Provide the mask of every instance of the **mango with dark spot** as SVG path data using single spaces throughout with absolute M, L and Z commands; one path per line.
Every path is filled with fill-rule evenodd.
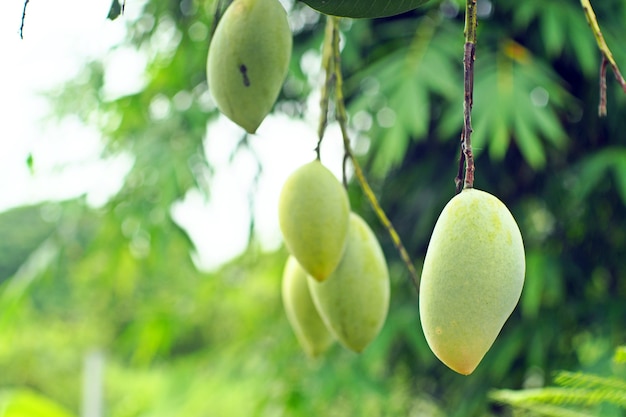
M 525 255 L 521 233 L 511 213 L 501 201 L 489 193 L 474 189 L 465 189 L 445 206 L 436 223 L 428 247 L 421 277 L 419 300 L 420 319 L 427 342 L 436 356 L 451 369 L 461 374 L 467 375 L 473 372 L 492 345 L 520 298 L 525 274 Z
M 209 48 L 207 63 L 207 78 L 210 92 L 220 111 L 230 119 L 250 133 L 254 133 L 275 104 L 287 74 L 292 48 L 292 35 L 288 22 L 286 12 L 278 0 L 234 0 L 225 12 L 218 24 Z

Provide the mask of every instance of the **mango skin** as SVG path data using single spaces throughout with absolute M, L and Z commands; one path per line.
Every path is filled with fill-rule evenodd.
M 346 191 L 334 175 L 317 159 L 300 167 L 287 178 L 281 191 L 278 210 L 279 224 L 287 248 L 300 264 L 311 276 L 320 281 L 325 280 L 337 266 L 343 254 L 347 240 L 350 206 Z
M 282 296 L 285 313 L 298 341 L 305 352 L 308 356 L 314 358 L 326 352 L 334 340 L 320 316 L 312 300 L 308 286 L 307 279 L 308 275 L 293 256 L 289 256 L 285 265 L 282 280 Z
M 428 247 L 421 277 L 419 300 L 420 319 L 427 342 L 436 356 L 451 369 L 466 376 L 473 372 L 492 345 L 504 324 L 514 309 L 520 297 L 524 281 L 525 269 L 525 255 L 521 233 L 512 215 L 503 203 L 491 194 L 475 189 L 465 189 L 449 201 L 438 218 Z
M 351 213 L 347 246 L 343 257 L 336 269 L 326 281 L 319 282 L 309 277 L 308 283 L 313 301 L 326 325 L 341 344 L 349 350 L 360 353 L 376 338 L 383 326 L 387 316 L 390 296 L 390 287 L 388 267 L 382 250 L 376 236 L 364 220 L 355 213 Z
M 314 9 L 322 13 L 331 15 L 354 18 L 375 18 L 386 17 L 402 13 L 420 7 L 430 0 L 301 0 Z
M 279 94 L 287 74 L 292 48 L 292 35 L 288 22 L 286 12 L 278 0 L 235 0 L 226 10 L 218 24 L 210 44 L 207 62 L 207 78 L 210 91 L 220 111 L 230 119 L 250 133 L 255 133 L 260 124 L 271 110 Z

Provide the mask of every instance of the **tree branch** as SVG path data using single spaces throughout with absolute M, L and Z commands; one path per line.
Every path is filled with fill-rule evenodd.
M 24 40 L 23 39 L 23 31 L 25 23 L 26 12 L 27 6 L 30 0 L 25 0 L 24 2 L 22 15 L 21 19 L 20 30 L 19 28 L 20 39 Z
M 464 32 L 465 36 L 464 53 L 464 123 L 461 136 L 461 153 L 459 169 L 459 173 L 455 181 L 457 194 L 462 191 L 461 184 L 463 188 L 473 188 L 475 167 L 471 143 L 471 135 L 472 131 L 471 122 L 471 113 L 473 105 L 474 72 L 475 52 L 477 36 L 477 0 L 466 0 L 465 23 L 465 28 Z M 465 163 L 465 172 L 464 181 L 460 179 L 463 169 L 463 160 Z
M 622 75 L 613 57 L 612 53 L 605 40 L 600 28 L 594 11 L 589 0 L 580 0 L 584 12 L 588 23 L 594 35 L 597 44 L 603 56 L 600 71 L 600 93 L 599 116 L 601 117 L 606 116 L 607 112 L 606 103 L 606 68 L 607 62 L 611 67 L 615 77 L 624 92 L 626 93 L 626 81 Z
M 336 118 L 341 130 L 344 146 L 345 157 L 344 162 L 349 158 L 352 163 L 356 177 L 368 201 L 379 219 L 388 232 L 395 247 L 398 251 L 409 272 L 416 290 L 419 292 L 419 278 L 411 259 L 398 234 L 391 222 L 380 205 L 363 172 L 357 159 L 354 155 L 351 149 L 349 135 L 347 126 L 348 121 L 343 92 L 343 78 L 341 70 L 341 59 L 339 43 L 339 17 L 328 16 L 326 35 L 331 37 L 332 45 L 332 67 L 334 71 L 332 78 L 327 75 L 327 79 L 334 83 L 335 90 Z

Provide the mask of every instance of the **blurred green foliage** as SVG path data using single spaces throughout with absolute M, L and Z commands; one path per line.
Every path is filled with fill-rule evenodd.
M 626 372 L 625 361 L 617 355 L 613 358 L 613 375 L 607 376 L 599 376 L 587 373 L 560 371 L 554 376 L 554 382 L 558 387 L 528 388 L 520 391 L 506 390 L 499 390 L 491 392 L 490 397 L 496 401 L 512 405 L 521 413 L 528 412 L 532 414 L 549 417 L 584 416 L 623 416 L 626 409 Z M 623 350 L 623 346 L 616 351 Z
M 419 326 L 417 296 L 398 254 L 355 183 L 349 186 L 352 205 L 377 232 L 386 253 L 392 275 L 392 301 L 387 322 L 378 339 L 360 356 L 336 346 L 323 358 L 307 361 L 285 319 L 280 299 L 280 279 L 286 251 L 265 252 L 252 235 L 248 251 L 213 273 L 201 273 L 192 262 L 193 242 L 171 216 L 171 207 L 193 189 L 210 195 L 215 171 L 205 157 L 205 147 L 222 139 L 205 133 L 218 114 L 208 95 L 204 68 L 215 2 L 147 0 L 139 20 L 115 20 L 129 29 L 124 43 L 146 56 L 145 83 L 137 93 L 107 98 L 104 59 L 86 64 L 82 75 L 48 95 L 59 118 L 72 114 L 101 129 L 108 154 L 127 153 L 135 160 L 121 190 L 103 208 L 93 209 L 80 200 L 17 209 L 0 215 L 2 246 L 0 267 L 0 417 L 79 415 L 83 359 L 94 348 L 106 352 L 104 389 L 106 414 L 112 417 L 187 415 L 248 416 L 461 416 L 512 415 L 512 410 L 489 399 L 491 389 L 542 388 L 559 369 L 609 376 L 614 349 L 626 339 L 626 265 L 623 260 L 626 243 L 626 97 L 608 74 L 608 118 L 597 118 L 599 56 L 577 1 L 481 2 L 473 117 L 476 159 L 476 186 L 498 196 L 511 209 L 521 228 L 527 250 L 527 277 L 520 303 L 474 375 L 459 376 L 440 363 L 429 350 Z M 390 19 L 343 21 L 343 64 L 346 75 L 346 95 L 355 141 L 374 189 L 419 269 L 436 219 L 454 192 L 462 114 L 463 1 L 443 1 Z M 318 84 L 311 79 L 310 57 L 319 55 L 324 19 L 299 2 L 286 2 L 294 31 L 294 53 L 289 77 L 276 109 L 294 118 L 305 118 Z M 622 0 L 606 0 L 593 5 L 616 61 L 626 68 L 625 30 L 626 5 Z M 238 150 L 253 152 L 243 137 Z

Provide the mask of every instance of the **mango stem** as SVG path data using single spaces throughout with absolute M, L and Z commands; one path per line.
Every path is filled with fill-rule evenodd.
M 345 180 L 345 165 L 348 159 L 351 161 L 358 182 L 363 192 L 375 213 L 389 234 L 396 249 L 399 253 L 408 270 L 418 294 L 419 292 L 419 277 L 411 260 L 409 255 L 393 225 L 380 205 L 364 174 L 362 169 L 350 146 L 350 140 L 347 126 L 348 120 L 343 91 L 343 77 L 341 69 L 341 58 L 339 40 L 339 24 L 340 18 L 332 16 L 328 16 L 326 37 L 330 37 L 330 44 L 332 45 L 331 64 L 327 67 L 333 69 L 333 75 L 326 74 L 326 78 L 330 83 L 334 84 L 335 92 L 335 105 L 336 119 L 340 127 L 343 140 L 345 156 L 344 159 L 344 182 Z
M 599 49 L 602 54 L 602 60 L 600 68 L 600 93 L 599 116 L 603 117 L 607 115 L 606 95 L 606 67 L 608 63 L 611 67 L 616 79 L 625 93 L 626 93 L 626 81 L 622 75 L 612 54 L 604 38 L 600 28 L 594 11 L 589 0 L 580 0 L 584 12 L 588 23 L 594 35 Z
M 465 14 L 465 28 L 464 32 L 465 38 L 463 64 L 464 62 L 464 122 L 461 137 L 461 150 L 459 166 L 459 171 L 455 180 L 456 186 L 456 194 L 460 193 L 465 188 L 473 188 L 475 167 L 471 143 L 471 135 L 472 131 L 471 122 L 471 114 L 473 103 L 474 73 L 475 52 L 476 48 L 478 19 L 477 18 L 477 0 L 467 0 Z

